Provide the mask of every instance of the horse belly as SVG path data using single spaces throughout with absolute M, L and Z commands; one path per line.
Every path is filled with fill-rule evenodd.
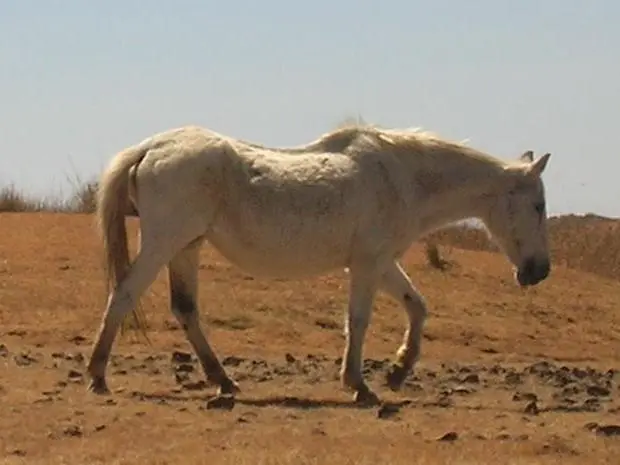
M 207 237 L 210 243 L 229 261 L 245 271 L 257 275 L 287 278 L 297 278 L 320 274 L 334 269 L 346 267 L 349 259 L 350 245 L 352 234 L 346 230 L 335 226 L 307 225 L 303 227 L 288 225 L 284 222 L 274 222 L 254 224 L 252 228 L 246 223 L 242 231 L 225 222 L 219 222 Z

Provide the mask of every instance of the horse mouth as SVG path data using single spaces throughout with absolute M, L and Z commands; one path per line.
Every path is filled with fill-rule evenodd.
M 526 260 L 522 266 L 518 270 L 516 274 L 517 281 L 521 287 L 535 286 L 547 278 L 550 272 L 550 265 L 548 260 L 538 261 L 531 258 Z

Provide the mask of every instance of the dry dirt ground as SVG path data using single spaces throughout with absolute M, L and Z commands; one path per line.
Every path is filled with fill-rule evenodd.
M 91 215 L 1 214 L 0 223 L 0 463 L 247 464 L 618 464 L 620 447 L 620 282 L 556 266 L 550 278 L 536 289 L 522 290 L 514 284 L 507 260 L 493 253 L 450 250 L 453 266 L 444 272 L 429 268 L 418 245 L 407 254 L 404 265 L 429 302 L 430 314 L 424 335 L 422 359 L 401 393 L 392 393 L 383 385 L 387 366 L 401 340 L 405 322 L 404 312 L 386 296 L 378 298 L 365 349 L 365 372 L 385 404 L 382 408 L 356 408 L 338 382 L 338 362 L 343 348 L 342 323 L 347 294 L 344 272 L 307 281 L 257 280 L 243 274 L 206 246 L 202 254 L 200 299 L 201 314 L 215 349 L 243 390 L 232 409 L 209 409 L 214 387 L 206 386 L 189 346 L 168 308 L 168 290 L 164 270 L 143 301 L 150 328 L 151 347 L 129 333 L 116 342 L 109 371 L 110 397 L 87 394 L 83 368 L 105 304 L 99 246 Z M 135 237 L 134 221 L 129 232 Z

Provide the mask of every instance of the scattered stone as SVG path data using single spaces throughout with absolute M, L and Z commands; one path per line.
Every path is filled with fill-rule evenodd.
M 181 373 L 190 373 L 194 371 L 194 367 L 192 364 L 186 363 L 181 363 L 175 368 L 176 372 Z
M 528 392 L 516 392 L 513 396 L 512 400 L 516 402 L 523 401 L 533 402 L 537 402 L 538 401 L 538 397 L 536 394 Z
M 227 366 L 236 367 L 240 365 L 244 360 L 243 358 L 232 356 L 226 356 L 222 361 L 222 365 Z
M 208 400 L 206 404 L 206 410 L 215 409 L 228 410 L 232 410 L 235 404 L 235 398 L 232 396 L 217 396 Z
M 611 392 L 608 388 L 601 386 L 595 385 L 591 385 L 586 388 L 586 391 L 589 396 L 598 397 L 604 397 L 609 396 Z
M 470 373 L 461 380 L 462 383 L 476 384 L 480 383 L 480 379 L 478 374 L 474 373 Z
M 14 360 L 17 366 L 23 367 L 24 366 L 28 366 L 37 361 L 37 360 L 28 353 L 27 352 L 23 352 L 14 356 Z
M 467 395 L 472 394 L 476 392 L 475 389 L 469 388 L 471 387 L 461 386 L 457 386 L 451 391 L 455 394 L 463 395 Z
M 80 380 L 83 378 L 83 374 L 80 372 L 76 370 L 69 370 L 67 377 L 71 380 Z
M 290 364 L 295 363 L 296 359 L 295 358 L 292 354 L 288 353 L 286 353 L 285 356 L 286 362 Z
M 6 333 L 9 336 L 17 336 L 22 337 L 26 335 L 27 334 L 25 330 L 15 329 L 17 330 L 11 330 Z
M 23 457 L 26 456 L 26 452 L 24 450 L 20 449 L 14 449 L 10 452 L 10 456 L 11 455 L 19 457 Z
M 453 432 L 448 432 L 443 435 L 437 439 L 437 441 L 450 442 L 456 441 L 458 439 L 458 435 L 457 433 L 452 431 Z
M 66 436 L 75 437 L 79 437 L 83 436 L 83 433 L 82 428 L 78 425 L 70 425 L 63 430 L 63 434 Z
M 173 363 L 191 363 L 192 359 L 192 355 L 190 353 L 178 351 L 174 351 L 171 358 Z
M 0 355 L 1 357 L 5 357 L 8 356 L 9 352 L 7 346 L 4 344 L 0 344 Z
M 524 410 L 524 413 L 531 415 L 538 415 L 540 412 L 536 401 L 532 401 L 527 404 Z
M 610 437 L 620 436 L 620 425 L 612 424 L 608 425 L 597 425 L 595 429 L 596 434 L 601 436 Z
M 79 335 L 77 335 L 70 338 L 69 337 L 69 341 L 77 345 L 88 342 L 86 341 L 88 340 L 84 337 Z
M 203 390 L 207 388 L 207 384 L 204 380 L 200 380 L 196 382 L 189 382 L 182 384 L 183 389 L 190 390 L 190 391 Z
M 94 429 L 95 432 L 98 432 L 104 430 L 106 427 L 105 423 L 100 425 L 96 425 Z
M 504 378 L 505 383 L 512 385 L 522 384 L 523 380 L 522 381 L 522 376 L 518 373 L 513 372 L 506 374 Z
M 377 417 L 381 419 L 386 419 L 391 417 L 398 413 L 400 411 L 400 407 L 398 405 L 386 403 L 383 403 L 379 408 L 377 412 Z
M 599 424 L 595 422 L 589 422 L 584 425 L 584 429 L 591 431 L 595 431 L 598 428 Z

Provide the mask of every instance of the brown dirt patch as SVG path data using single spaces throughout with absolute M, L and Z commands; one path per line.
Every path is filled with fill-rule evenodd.
M 168 309 L 167 285 L 163 271 L 143 302 L 151 328 L 151 348 L 128 336 L 115 345 L 108 379 L 113 395 L 97 397 L 85 391 L 84 367 L 105 301 L 99 246 L 91 215 L 33 214 L 0 214 L 0 454 L 3 463 L 114 463 L 391 464 L 616 463 L 620 448 L 619 430 L 608 426 L 620 423 L 620 282 L 556 265 L 549 280 L 536 289 L 522 290 L 515 285 L 506 259 L 487 251 L 451 250 L 449 259 L 456 264 L 443 272 L 426 265 L 423 248 L 417 245 L 407 254 L 404 266 L 431 306 L 420 363 L 401 393 L 392 393 L 383 385 L 388 363 L 401 340 L 405 318 L 399 306 L 382 296 L 378 299 L 365 348 L 366 372 L 372 386 L 387 403 L 382 409 L 354 408 L 350 394 L 339 388 L 337 362 L 343 347 L 342 324 L 347 284 L 343 272 L 307 281 L 255 280 L 229 265 L 208 246 L 202 252 L 200 309 L 215 349 L 243 390 L 234 405 L 218 409 L 207 408 L 215 388 L 205 385 L 194 357 L 180 363 L 174 352 L 189 354 L 189 346 Z M 135 235 L 135 220 L 129 230 Z

